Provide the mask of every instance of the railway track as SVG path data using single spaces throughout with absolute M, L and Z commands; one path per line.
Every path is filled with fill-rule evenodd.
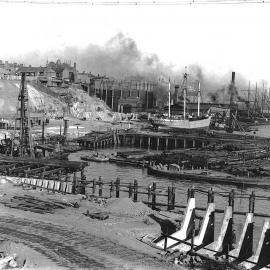
M 174 269 L 176 267 L 159 259 L 139 252 L 130 248 L 114 242 L 110 240 L 86 233 L 74 231 L 66 227 L 53 224 L 25 219 L 9 217 L 1 217 L 0 222 L 0 238 L 20 242 L 32 248 L 36 251 L 45 256 L 60 267 L 71 269 L 158 269 Z

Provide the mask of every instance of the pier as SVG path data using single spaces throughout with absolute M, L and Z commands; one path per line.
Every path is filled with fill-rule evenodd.
M 216 143 L 220 144 L 225 143 L 238 143 L 249 142 L 254 143 L 254 137 L 249 135 L 238 135 L 214 133 L 208 133 L 204 132 L 198 133 L 171 133 L 147 131 L 143 131 L 130 129 L 131 130 L 113 130 L 106 132 L 93 132 L 73 140 L 85 149 L 94 149 L 110 147 L 115 145 L 135 147 L 156 150 L 187 149 L 185 148 L 202 148 L 211 143 Z M 263 138 L 256 138 L 256 142 L 261 143 L 269 143 L 269 139 Z

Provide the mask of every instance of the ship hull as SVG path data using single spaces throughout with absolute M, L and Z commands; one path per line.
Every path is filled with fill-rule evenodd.
M 150 175 L 154 175 L 160 177 L 164 177 L 178 180 L 179 181 L 184 181 L 205 182 L 217 184 L 233 185 L 242 188 L 251 187 L 270 188 L 270 178 L 263 178 L 256 178 L 252 179 L 252 178 L 237 177 L 232 175 L 228 176 L 224 175 L 208 175 L 200 174 L 190 171 L 189 172 L 185 171 L 174 171 L 158 169 L 148 165 L 147 172 Z
M 154 124 L 161 127 L 165 127 L 175 129 L 205 129 L 209 127 L 211 119 L 211 117 L 208 117 L 208 118 L 196 120 L 182 119 L 166 119 L 168 118 L 162 119 L 157 119 L 153 120 Z

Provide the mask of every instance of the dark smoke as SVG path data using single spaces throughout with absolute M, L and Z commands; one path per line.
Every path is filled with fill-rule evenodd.
M 161 100 L 166 101 L 168 91 L 168 87 L 167 83 L 161 82 L 160 77 L 168 79 L 170 77 L 171 81 L 180 84 L 183 77 L 184 69 L 180 71 L 176 71 L 174 66 L 164 64 L 156 54 L 145 55 L 138 47 L 134 39 L 127 36 L 120 32 L 111 38 L 104 46 L 100 46 L 93 44 L 89 44 L 86 48 L 82 49 L 75 47 L 67 47 L 59 51 L 49 51 L 45 53 L 34 52 L 25 56 L 16 57 L 15 61 L 21 62 L 29 65 L 36 66 L 45 65 L 46 61 L 55 61 L 59 58 L 63 62 L 70 60 L 77 63 L 77 67 L 79 71 L 83 71 L 90 72 L 95 75 L 106 75 L 113 78 L 121 80 L 126 79 L 136 79 L 148 81 L 152 81 L 158 83 L 156 90 L 156 94 Z M 188 65 L 187 72 L 190 74 L 188 83 L 193 83 L 193 88 L 197 90 L 197 84 L 196 80 L 199 80 L 201 84 L 201 90 L 203 102 L 229 102 L 230 98 L 230 93 L 231 71 L 223 75 L 211 74 L 207 73 L 199 64 Z M 247 95 L 236 89 L 247 89 L 248 83 L 243 77 L 236 72 L 236 82 L 235 95 L 240 101 Z M 172 83 L 172 93 L 175 85 Z
M 195 80 L 199 80 L 201 84 L 201 88 L 203 100 L 205 102 L 225 103 L 229 103 L 231 94 L 232 93 L 234 97 L 234 102 L 238 101 L 245 102 L 247 95 L 247 91 L 241 91 L 248 89 L 248 82 L 241 74 L 236 72 L 235 87 L 232 87 L 231 82 L 232 71 L 227 72 L 227 73 L 222 75 L 212 74 L 207 73 L 201 66 L 197 65 L 193 65 L 189 67 L 191 78 L 192 76 Z

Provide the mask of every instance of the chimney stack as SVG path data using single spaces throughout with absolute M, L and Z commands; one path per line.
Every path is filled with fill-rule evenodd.
M 232 83 L 234 86 L 235 82 L 235 72 L 233 70 L 232 75 Z
M 179 86 L 177 83 L 175 86 L 175 89 L 173 97 L 174 104 L 177 104 L 178 102 L 179 87 Z

